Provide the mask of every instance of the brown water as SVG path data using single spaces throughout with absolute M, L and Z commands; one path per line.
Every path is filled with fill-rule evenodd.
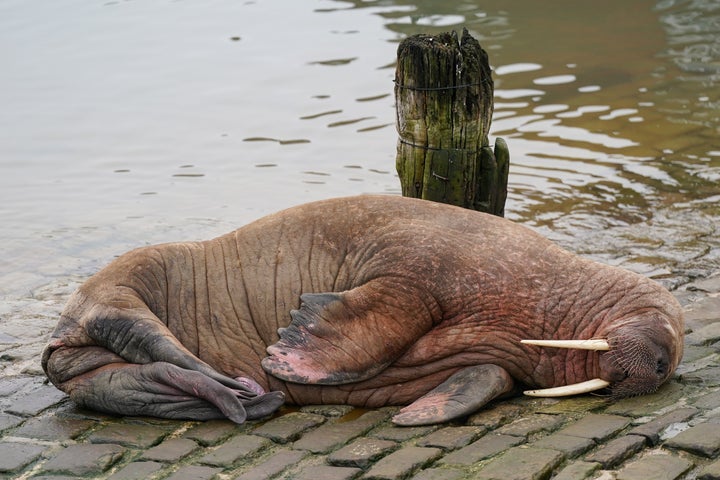
M 495 71 L 496 103 L 491 137 L 504 136 L 511 150 L 510 196 L 506 216 L 535 228 L 571 249 L 606 262 L 622 265 L 673 285 L 719 270 L 720 129 L 720 1 L 556 1 L 550 12 L 543 2 L 459 1 L 436 0 L 322 1 L 271 0 L 194 2 L 190 1 L 27 2 L 11 0 L 0 3 L 0 222 L 0 291 L 8 299 L 23 298 L 47 284 L 66 285 L 91 273 L 120 252 L 150 242 L 210 238 L 272 211 L 315 199 L 362 193 L 400 193 L 394 167 L 396 140 L 392 83 L 397 43 L 407 35 L 468 28 L 488 52 Z M 41 291 L 64 295 L 65 287 Z

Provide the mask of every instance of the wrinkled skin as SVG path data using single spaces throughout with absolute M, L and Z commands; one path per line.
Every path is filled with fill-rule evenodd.
M 201 419 L 226 417 L 238 422 L 271 414 L 285 401 L 297 404 L 348 404 L 366 407 L 412 404 L 394 418 L 402 425 L 433 423 L 472 413 L 490 400 L 514 392 L 519 385 L 535 388 L 554 387 L 598 377 L 611 382 L 610 393 L 618 397 L 652 392 L 672 375 L 682 356 L 683 321 L 680 306 L 666 290 L 642 276 L 582 259 L 523 227 L 498 217 L 426 201 L 388 196 L 366 196 L 311 203 L 271 215 L 221 237 L 206 242 L 178 243 L 141 248 L 123 255 L 87 281 L 71 296 L 43 357 L 43 367 L 51 381 L 80 405 L 116 414 Z M 523 338 L 566 339 L 606 338 L 613 349 L 603 352 L 539 348 L 518 343 Z

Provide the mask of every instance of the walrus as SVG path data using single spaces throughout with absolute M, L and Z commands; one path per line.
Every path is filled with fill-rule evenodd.
M 614 398 L 651 393 L 670 377 L 682 358 L 684 332 L 682 310 L 668 290 L 641 275 L 581 258 L 525 227 L 505 219 L 444 204 L 389 195 L 370 195 L 313 202 L 272 214 L 213 240 L 142 247 L 123 255 L 91 277 L 71 295 L 41 359 L 49 380 L 80 406 L 114 414 L 200 420 L 227 418 L 237 423 L 268 416 L 284 404 L 347 404 L 360 407 L 403 406 L 392 419 L 398 425 L 419 425 L 443 422 L 473 413 L 491 400 L 519 393 L 553 396 L 599 390 Z

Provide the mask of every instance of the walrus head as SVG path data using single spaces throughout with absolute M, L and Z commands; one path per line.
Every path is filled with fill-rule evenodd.
M 599 353 L 599 374 L 597 378 L 570 385 L 524 392 L 527 396 L 556 397 L 585 393 L 608 388 L 612 397 L 615 399 L 652 393 L 671 376 L 682 358 L 683 344 L 682 316 L 675 318 L 656 311 L 650 311 L 632 317 L 613 326 L 604 338 L 581 340 L 522 340 L 521 343 L 543 347 L 593 350 Z

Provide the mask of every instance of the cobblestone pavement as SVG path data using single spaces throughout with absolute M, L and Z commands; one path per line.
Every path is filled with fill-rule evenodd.
M 561 400 L 520 398 L 499 402 L 461 422 L 429 427 L 402 428 L 393 426 L 388 419 L 396 409 L 363 410 L 342 406 L 287 408 L 271 419 L 238 426 L 228 421 L 186 422 L 141 418 L 117 418 L 77 409 L 62 393 L 46 383 L 39 366 L 39 354 L 55 322 L 67 294 L 77 286 L 77 282 L 33 292 L 33 298 L 7 302 L 0 309 L 0 478 L 184 479 L 310 479 L 314 480 L 375 479 L 586 479 L 720 479 L 720 366 L 720 275 L 687 285 L 675 293 L 687 311 L 686 355 L 675 377 L 655 394 L 614 402 L 593 395 Z M 48 327 L 37 331 L 38 317 Z

